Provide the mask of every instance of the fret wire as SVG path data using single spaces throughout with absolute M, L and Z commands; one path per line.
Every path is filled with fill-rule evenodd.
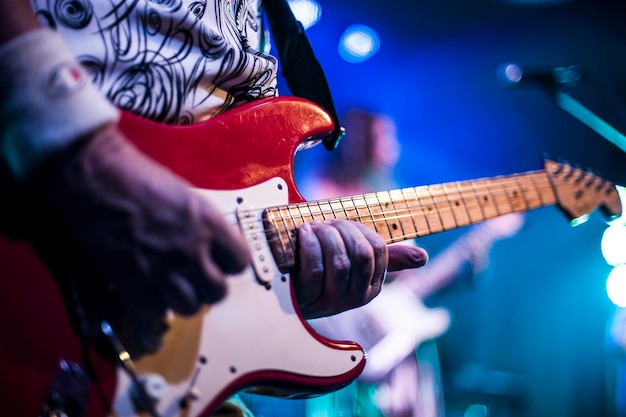
M 535 207 L 537 203 L 533 204 L 532 199 L 532 195 L 528 193 L 533 191 L 528 189 L 532 188 L 528 186 L 528 180 L 527 178 L 516 176 L 518 177 L 513 178 L 521 196 L 524 202 L 524 207 L 526 210 L 530 210 Z M 534 200 L 537 200 L 536 196 Z
M 398 218 L 402 218 L 405 217 L 413 219 L 412 218 L 416 216 L 407 211 L 406 214 L 400 213 L 399 213 L 394 217 Z M 375 219 L 371 219 L 369 223 L 376 225 L 379 221 Z M 408 237 L 417 237 L 421 234 L 417 233 L 416 232 L 415 236 L 409 235 L 405 235 Z M 478 220 L 472 222 L 475 223 L 486 220 L 487 219 L 482 219 Z M 361 223 L 364 223 L 365 225 L 369 224 L 367 220 Z M 446 210 L 450 210 L 450 208 L 444 208 L 444 212 Z M 442 230 L 444 229 L 440 230 L 438 231 L 444 231 Z M 430 231 L 432 232 L 430 233 L 436 233 L 434 232 Z M 480 207 L 479 205 L 476 207 Z M 282 232 L 285 233 L 287 232 Z
M 450 211 L 453 223 L 453 227 L 443 226 L 448 230 L 458 228 L 459 224 L 455 214 L 454 208 L 453 208 L 449 198 L 449 194 L 445 193 L 444 185 L 439 185 L 435 186 L 431 186 L 431 190 L 438 190 L 437 197 L 443 197 L 443 200 L 447 206 Z M 443 222 L 442 210 L 440 210 L 440 216 Z
M 493 193 L 492 187 L 491 184 L 491 180 L 485 180 L 485 184 L 487 189 L 487 193 L 488 193 L 492 202 L 496 215 L 491 217 L 496 217 L 501 215 L 502 214 L 499 209 L 499 205 L 496 197 Z
M 449 229 L 445 226 L 443 218 L 441 214 L 441 211 L 439 207 L 440 203 L 439 202 L 435 200 L 435 196 L 433 194 L 433 186 L 427 186 L 426 188 L 433 203 L 435 210 L 437 216 L 441 225 L 442 230 L 446 230 Z
M 281 218 L 282 222 L 285 227 L 284 234 L 286 236 L 288 244 L 286 252 L 286 262 L 289 263 L 290 259 L 289 254 L 290 252 L 292 256 L 295 256 L 296 250 L 295 248 L 295 244 L 291 237 L 291 232 L 292 234 L 295 229 L 296 228 L 291 228 L 291 229 L 288 227 L 287 222 L 284 215 L 282 215 L 280 209 L 279 210 L 279 214 L 281 214 Z M 294 225 L 295 227 L 295 222 Z
M 461 196 L 456 189 L 452 190 L 453 183 L 442 184 L 443 193 L 448 196 L 448 201 L 453 212 L 454 217 L 456 221 L 457 226 L 469 224 L 469 219 L 467 216 L 467 212 L 463 210 L 462 204 L 458 201 L 462 201 Z M 453 199 L 449 199 L 452 194 L 454 197 Z
M 323 201 L 322 200 L 318 200 L 316 203 L 319 208 L 319 213 L 322 217 L 322 220 L 325 221 L 327 220 L 325 215 L 324 210 L 322 206 Z
M 436 214 L 442 229 L 442 230 L 446 230 L 448 229 L 445 224 L 444 220 L 440 211 L 444 208 L 439 206 L 441 206 L 441 203 L 434 197 L 436 197 L 434 193 L 433 192 L 435 187 L 438 187 L 435 185 L 430 185 L 424 188 L 428 191 L 428 193 L 429 197 L 433 204 L 434 210 Z
M 387 223 L 390 240 L 395 240 L 398 236 L 393 233 L 390 228 L 390 221 L 399 221 L 403 237 L 416 237 L 422 235 L 421 230 L 416 221 L 422 218 L 425 223 L 429 234 L 447 229 L 442 216 L 450 216 L 454 219 L 456 226 L 461 226 L 458 216 L 450 197 L 458 195 L 463 203 L 463 207 L 471 224 L 493 217 L 485 212 L 490 199 L 492 205 L 504 197 L 509 203 L 511 211 L 515 208 L 508 193 L 510 187 L 505 187 L 506 184 L 519 184 L 519 191 L 527 209 L 533 204 L 529 201 L 531 197 L 523 185 L 522 179 L 530 179 L 534 190 L 542 201 L 539 205 L 546 205 L 542 192 L 544 187 L 551 191 L 551 183 L 546 175 L 538 177 L 536 173 L 530 173 L 523 176 L 519 175 L 497 179 L 500 190 L 493 186 L 496 182 L 488 183 L 483 180 L 449 183 L 443 184 L 440 188 L 434 187 L 418 187 L 392 191 L 401 193 L 403 199 L 392 198 L 391 191 L 387 195 L 392 206 L 392 210 L 385 210 L 381 198 L 377 198 L 373 203 L 369 204 L 363 196 L 329 200 L 339 204 L 346 217 L 350 218 L 346 204 L 351 202 L 354 206 L 354 210 L 361 223 L 367 224 L 368 220 L 363 219 L 359 211 L 364 209 L 368 210 L 369 221 L 377 232 L 380 221 Z M 328 214 L 334 212 L 333 203 L 319 201 L 312 204 L 318 208 L 318 213 L 324 220 L 328 219 Z M 423 204 L 424 200 L 428 200 L 428 195 L 423 191 L 427 191 L 441 221 L 442 229 L 434 229 L 430 223 L 437 218 L 433 213 L 426 211 L 430 204 Z M 312 219 L 316 218 L 311 206 L 307 201 L 296 208 L 300 216 L 305 223 L 306 218 L 301 209 L 305 204 L 310 210 Z M 409 235 L 404 228 L 403 219 L 410 219 L 415 233 Z M 286 231 L 290 227 L 282 212 L 272 212 L 281 216 Z M 482 218 L 477 219 L 471 214 L 476 207 L 482 212 Z M 274 216 L 270 221 L 276 231 L 280 230 L 277 221 Z M 410 201 L 418 203 L 417 207 L 422 213 L 414 213 L 414 208 Z M 379 206 L 382 211 L 378 214 L 371 209 L 374 204 Z M 290 248 L 295 247 L 287 231 L 282 233 L 287 233 L 287 238 Z M 371 193 L 365 197 L 370 199 L 378 197 L 381 193 Z M 285 246 L 285 242 L 281 241 L 282 248 L 286 259 L 288 251 Z M 293 217 L 293 211 L 288 212 L 296 229 L 297 223 Z M 454 186 L 456 191 L 448 192 L 444 187 Z M 437 199 L 443 194 L 445 198 L 445 205 Z M 479 198 L 483 193 L 487 193 L 487 200 Z M 361 199 L 364 207 L 359 206 L 357 198 Z M 405 207 L 399 207 L 400 200 L 404 203 Z M 474 205 L 467 197 L 473 197 Z M 468 188 L 472 188 L 471 193 L 465 192 Z M 494 205 L 495 212 L 499 214 Z
M 477 182 L 471 182 L 467 184 L 471 187 L 481 212 L 482 216 L 482 217 L 481 221 L 485 220 L 489 217 L 486 211 L 485 207 L 483 203 L 486 200 L 484 200 L 476 189 Z
M 294 249 L 294 256 L 295 254 L 295 249 L 296 245 L 294 241 L 297 235 L 295 231 L 300 225 L 304 223 L 304 218 L 300 209 L 300 205 L 289 205 L 289 210 L 290 216 L 294 225 L 294 232 L 288 234 L 290 243 Z M 302 220 L 296 221 L 297 216 Z M 294 217 L 294 212 L 296 213 L 296 217 Z
M 393 193 L 397 193 L 397 190 L 390 190 L 389 193 L 390 200 L 393 207 L 394 213 L 397 213 L 398 218 L 398 222 L 402 238 L 403 237 L 408 236 L 406 232 L 405 233 L 404 223 L 401 219 L 399 215 L 400 214 L 400 210 L 396 205 L 396 201 L 400 201 L 395 197 L 391 194 Z
M 500 214 L 496 200 L 489 185 L 489 184 L 488 180 L 482 180 L 483 183 L 486 189 L 486 193 L 488 196 L 488 201 L 489 199 L 491 209 L 493 209 L 493 214 L 489 215 L 488 218 L 491 218 L 499 216 Z
M 267 209 L 263 212 L 262 217 L 263 219 L 268 221 L 273 227 L 275 233 L 273 235 L 277 238 L 280 243 L 280 249 L 282 249 L 282 256 L 278 253 L 279 257 L 282 257 L 284 265 L 288 265 L 289 261 L 287 254 L 287 249 L 284 242 L 280 237 L 280 233 L 277 222 L 275 217 L 276 208 L 272 209 Z M 272 247 L 274 248 L 277 246 L 273 245 Z M 274 243 L 275 239 L 271 242 Z
M 484 221 L 487 217 L 485 213 L 485 208 L 484 208 L 479 195 L 473 182 L 469 183 L 462 182 L 464 183 L 460 183 L 472 192 L 469 194 L 475 203 L 474 208 L 478 207 L 478 210 L 473 210 L 474 215 L 478 215 L 478 218 L 473 221 Z
M 409 213 L 411 213 L 413 209 L 413 207 L 409 204 L 409 200 L 406 197 L 406 191 L 409 190 L 405 188 L 405 189 L 400 190 L 404 200 L 404 204 L 405 204 Z M 418 214 L 411 216 L 410 214 L 409 216 L 413 224 L 413 228 L 414 228 L 416 234 L 417 234 L 421 231 L 421 227 L 418 227 L 416 221 Z M 422 211 L 421 218 L 424 219 L 425 225 L 426 225 L 426 229 L 430 232 L 427 221 L 426 220 L 423 212 L 423 208 L 418 204 L 418 208 Z
M 317 220 L 319 213 L 320 208 L 319 205 L 315 202 L 306 202 L 305 204 L 308 210 L 311 215 L 311 221 Z
M 293 225 L 293 229 L 297 228 L 298 225 L 295 220 L 292 213 L 293 207 L 292 205 L 288 205 L 287 207 L 286 205 L 286 214 L 289 218 L 290 221 Z
M 353 215 L 350 213 L 354 213 L 354 215 L 358 217 L 358 213 L 355 206 L 354 201 L 351 197 L 346 197 L 342 199 L 342 206 L 344 207 L 344 211 L 346 214 L 346 219 L 351 220 L 353 219 Z
M 494 193 L 493 188 L 491 180 L 485 180 L 485 184 L 487 189 L 487 191 L 493 204 L 493 205 L 496 215 L 495 217 L 499 216 L 503 214 L 505 214 L 500 212 L 500 205 L 498 202 L 497 195 L 494 195 Z
M 418 199 L 424 210 L 429 226 L 430 232 L 439 232 L 443 230 L 443 225 L 441 224 L 441 220 L 438 213 L 436 209 L 435 203 L 428 187 L 425 186 L 416 188 L 416 195 Z M 438 225 L 433 223 L 438 220 L 439 221 Z M 426 204 L 423 203 L 426 199 Z
M 393 219 L 395 217 L 391 217 L 386 213 L 390 213 L 389 209 L 379 213 L 373 213 L 370 215 L 372 222 L 380 222 L 379 216 L 383 220 Z M 496 196 L 500 196 L 505 198 L 509 198 L 506 194 L 506 190 L 498 190 L 492 189 L 489 194 L 492 198 L 487 200 L 487 201 L 491 200 L 492 205 L 494 201 L 498 201 Z M 447 204 L 443 207 L 442 204 L 438 204 L 440 207 L 439 211 L 444 213 L 454 213 L 454 208 L 452 204 Z M 401 208 L 390 211 L 398 214 L 395 218 L 402 218 L 403 214 Z M 370 205 L 380 206 L 377 200 L 372 200 L 376 197 L 369 196 L 372 201 L 376 201 L 376 204 L 372 203 Z M 476 199 L 476 207 L 482 207 L 485 205 L 478 202 L 480 200 Z M 467 203 L 464 199 L 466 208 L 472 208 L 472 203 Z M 485 220 L 483 218 L 476 220 L 472 220 L 472 222 Z M 326 213 L 331 213 L 337 210 L 326 211 Z M 486 188 L 486 183 L 480 186 Z M 345 203 L 344 206 L 341 210 L 342 212 L 345 208 Z M 350 201 L 350 197 L 348 200 L 344 199 L 343 201 Z M 353 201 L 355 197 L 351 197 Z M 479 194 L 480 190 L 476 193 Z M 409 211 L 408 209 L 404 211 Z
M 368 203 L 366 198 L 364 197 L 363 199 L 368 212 L 372 220 L 372 224 L 374 225 L 374 229 L 378 234 L 379 232 L 376 220 L 375 221 L 374 215 L 371 209 L 371 205 L 369 204 Z
M 359 203 L 359 198 L 362 202 L 363 200 L 362 196 L 351 196 L 347 198 L 349 198 L 354 208 L 357 220 L 365 225 L 365 221 L 362 215 L 360 207 L 362 206 L 362 203 Z
M 519 190 L 517 188 L 516 183 L 514 178 L 504 178 L 501 182 L 501 186 L 506 196 L 510 206 L 511 212 L 515 212 L 523 209 L 526 207 L 524 203 L 520 198 L 519 194 Z
M 476 223 L 485 219 L 485 215 L 482 206 L 476 193 L 471 183 L 465 182 L 457 182 L 457 187 L 462 195 L 465 202 L 469 217 L 472 223 Z M 469 210 L 471 207 L 475 210 Z M 478 213 L 476 209 L 475 211 L 476 206 L 478 209 Z M 468 201 L 469 198 L 472 201 Z
M 528 203 L 528 199 L 526 198 L 526 194 L 522 185 L 521 183 L 520 185 L 519 177 L 515 176 L 510 179 L 515 183 L 514 185 L 514 189 L 515 189 L 513 197 L 515 197 L 524 204 L 524 210 L 528 210 L 529 208 Z
M 496 209 L 499 215 L 510 214 L 513 209 L 512 203 L 507 194 L 506 189 L 502 184 L 504 182 L 504 178 L 496 178 L 498 179 L 488 180 L 490 190 L 493 198 L 496 203 Z M 504 214 L 501 210 L 498 210 L 498 207 L 505 210 Z M 504 206 L 505 202 L 509 207 Z M 494 193 L 494 187 L 496 187 L 495 194 Z M 497 201 L 500 196 L 500 202 Z M 501 197 L 504 196 L 504 198 Z
M 498 184 L 504 194 L 506 201 L 507 201 L 509 210 L 507 214 L 511 213 L 516 211 L 514 202 L 511 197 L 516 194 L 516 190 L 510 189 L 515 185 L 507 178 L 505 177 L 500 180 L 499 184 Z
M 461 206 L 464 211 L 465 211 L 465 215 L 467 219 L 467 224 L 469 224 L 473 223 L 472 220 L 471 216 L 468 209 L 468 203 L 465 198 L 459 187 L 459 181 L 455 181 L 457 182 L 452 183 L 462 203 Z
M 420 196 L 418 192 L 419 189 L 424 187 L 416 187 L 412 189 L 412 190 L 415 196 L 418 206 L 421 210 L 423 214 L 423 217 L 426 223 L 429 234 L 436 233 L 431 224 L 431 221 L 428 214 L 426 210 L 425 204 L 422 202 L 422 198 Z
M 298 212 L 302 222 L 302 224 L 307 223 L 307 221 L 305 216 L 302 211 L 302 204 L 296 204 L 295 206 Z
M 483 191 L 488 191 L 493 198 L 501 193 L 506 193 L 502 196 L 510 200 L 510 195 L 506 194 L 507 190 L 495 190 L 492 186 L 490 190 L 489 185 L 488 184 L 483 181 L 478 183 L 479 184 L 474 184 L 474 193 L 480 194 Z M 455 182 L 457 183 L 442 184 L 446 186 L 452 185 L 456 186 L 457 190 L 462 190 L 459 186 L 463 182 Z M 499 181 L 508 183 L 512 180 L 516 180 L 518 178 L 514 177 L 515 178 L 504 178 Z M 453 193 L 458 193 L 466 204 L 467 205 L 465 198 L 462 191 L 456 191 Z M 343 203 L 350 200 L 354 201 L 354 197 L 344 197 Z M 322 208 L 323 213 L 333 213 L 333 210 L 327 211 Z M 451 206 L 450 199 L 448 196 L 447 203 Z M 435 200 L 435 205 L 439 206 L 442 204 L 438 204 Z M 379 205 L 377 200 L 375 205 Z M 480 188 L 484 188 L 486 190 L 481 190 Z M 436 197 L 439 195 L 438 193 L 434 196 Z M 495 198 L 491 200 L 498 201 Z M 467 184 L 471 184 L 469 181 Z M 369 194 L 375 194 L 374 192 Z M 335 201 L 334 199 L 329 201 Z M 425 187 L 419 187 L 422 188 L 427 188 Z M 396 203 L 392 201 L 394 204 Z
M 393 237 L 393 234 L 386 214 L 386 210 L 383 206 L 383 204 L 380 197 L 386 193 L 384 192 L 377 192 L 375 194 L 378 205 L 380 207 L 384 224 L 385 224 L 390 239 L 394 238 Z
M 529 182 L 528 180 L 522 181 L 524 178 L 520 176 L 515 176 L 515 180 L 519 185 L 522 195 L 526 203 L 527 210 L 536 207 L 536 203 L 532 203 L 532 196 L 528 196 L 531 192 L 536 194 L 536 191 Z M 539 197 L 538 194 L 535 198 L 535 201 L 539 201 Z
M 343 203 L 344 198 L 339 198 L 341 199 L 337 199 L 336 201 L 339 206 L 341 210 L 344 214 L 344 219 L 348 219 L 348 215 L 345 209 L 345 207 Z M 332 209 L 332 205 L 331 203 L 331 207 Z
M 540 191 L 541 189 L 542 188 L 537 185 L 536 178 L 535 176 L 531 176 L 530 179 L 538 195 L 540 204 L 542 205 L 544 204 L 542 194 Z

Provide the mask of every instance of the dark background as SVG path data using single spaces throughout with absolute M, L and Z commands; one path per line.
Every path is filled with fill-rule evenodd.
M 626 132 L 625 104 L 626 88 L 626 7 L 622 1 L 571 1 L 555 5 L 540 1 L 523 5 L 494 0 L 318 0 L 323 8 L 322 20 L 307 32 L 327 75 L 339 112 L 357 104 L 395 117 L 403 150 L 396 176 L 402 187 L 508 174 L 540 168 L 543 154 L 589 167 L 606 178 L 626 185 L 626 153 L 562 110 L 544 88 L 534 87 L 511 92 L 496 76 L 499 65 L 513 61 L 523 66 L 544 68 L 577 65 L 584 71 L 579 84 L 566 90 L 620 131 Z M 530 212 L 519 235 L 497 243 L 492 253 L 490 268 L 470 285 L 458 284 L 427 301 L 430 305 L 447 307 L 454 317 L 450 330 L 438 340 L 448 415 L 460 417 L 471 404 L 485 404 L 489 416 L 561 416 L 582 417 L 612 415 L 615 359 L 606 349 L 606 324 L 615 308 L 607 297 L 605 285 L 610 268 L 600 253 L 600 239 L 606 226 L 598 212 L 587 223 L 573 229 L 558 209 L 551 207 Z M 371 26 L 382 36 L 380 50 L 374 57 L 358 65 L 345 62 L 338 56 L 337 45 L 342 32 L 354 22 Z M 433 256 L 463 233 L 457 230 L 427 237 L 419 241 Z M 296 166 L 299 177 L 328 152 L 319 147 L 298 156 Z

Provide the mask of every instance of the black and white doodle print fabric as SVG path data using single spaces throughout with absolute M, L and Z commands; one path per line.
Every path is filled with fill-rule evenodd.
M 209 118 L 230 108 L 253 99 L 277 95 L 276 82 L 277 60 L 272 56 L 258 50 L 263 28 L 260 22 L 260 0 L 30 0 L 41 23 L 58 31 L 64 38 L 80 62 L 88 71 L 99 88 L 117 107 L 157 121 L 173 124 L 190 124 Z

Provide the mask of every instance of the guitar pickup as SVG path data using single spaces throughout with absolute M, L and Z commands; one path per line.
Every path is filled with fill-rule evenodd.
M 266 286 L 270 284 L 276 275 L 280 273 L 277 269 L 263 226 L 262 217 L 262 210 L 255 209 L 245 204 L 240 204 L 237 209 L 237 216 L 240 227 L 249 245 L 252 257 L 252 264 L 255 271 L 257 280 L 262 284 Z

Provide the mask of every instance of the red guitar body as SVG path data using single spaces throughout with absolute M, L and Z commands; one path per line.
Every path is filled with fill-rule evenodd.
M 187 127 L 161 125 L 124 113 L 120 126 L 123 132 L 146 154 L 190 182 L 195 187 L 208 190 L 233 190 L 251 187 L 273 178 L 280 178 L 287 189 L 288 203 L 303 201 L 296 188 L 292 168 L 293 157 L 300 144 L 326 136 L 333 128 L 333 122 L 323 110 L 307 101 L 294 98 L 274 98 L 247 104 L 206 122 Z M 61 361 L 77 364 L 91 375 L 88 385 L 89 397 L 86 416 L 97 417 L 108 415 L 120 395 L 120 367 L 108 360 L 104 359 L 76 333 L 57 283 L 27 242 L 1 238 L 0 253 L 2 261 L 2 290 L 0 294 L 4 316 L 0 324 L 0 375 L 2 414 L 12 416 L 35 416 L 39 414 Z M 320 391 L 344 385 L 358 376 L 364 366 L 364 355 L 356 344 L 335 344 L 314 333 L 302 319 L 294 306 L 287 316 L 295 316 L 305 331 L 322 346 L 331 350 L 353 352 L 358 357 L 349 370 L 334 375 L 310 376 L 284 369 L 260 367 L 224 380 L 196 410 L 184 415 L 205 415 L 212 411 L 228 396 L 245 387 L 273 383 Z M 239 333 L 240 345 L 246 345 L 254 358 L 257 341 L 248 339 L 245 329 L 235 328 L 229 329 L 226 322 L 226 333 Z M 181 415 L 170 407 L 160 411 L 160 415 Z M 136 415 L 127 411 L 114 410 L 122 416 Z M 224 337 L 218 335 L 212 343 L 219 344 Z M 293 346 L 276 346 L 279 351 Z M 310 363 L 313 359 L 305 356 L 301 359 Z M 206 317 L 215 313 L 212 306 Z M 206 389 L 200 385 L 199 392 L 206 393 Z M 219 323 L 229 319 L 225 315 Z M 218 378 L 212 378 L 219 385 Z

